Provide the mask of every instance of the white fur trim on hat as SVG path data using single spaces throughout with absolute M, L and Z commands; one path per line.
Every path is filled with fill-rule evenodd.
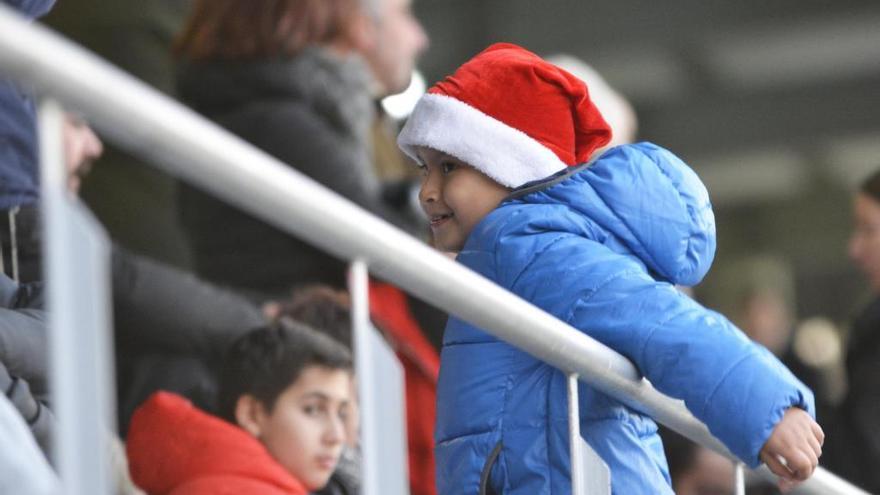
M 405 153 L 418 162 L 415 146 L 427 147 L 446 153 L 467 163 L 502 185 L 515 188 L 528 182 L 544 178 L 566 168 L 566 164 L 551 150 L 521 131 L 502 122 L 455 98 L 438 94 L 426 94 L 420 100 L 398 137 L 398 144 Z

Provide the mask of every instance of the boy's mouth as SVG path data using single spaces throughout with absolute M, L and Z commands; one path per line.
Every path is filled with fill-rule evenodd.
M 435 215 L 430 216 L 430 225 L 432 228 L 440 226 L 453 216 L 452 212 L 447 214 Z
M 334 470 L 338 461 L 338 456 L 330 455 L 320 455 L 315 459 L 318 466 L 323 470 L 330 471 Z

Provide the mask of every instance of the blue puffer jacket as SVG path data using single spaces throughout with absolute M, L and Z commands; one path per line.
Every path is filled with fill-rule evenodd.
M 758 453 L 787 408 L 796 406 L 813 412 L 813 395 L 765 349 L 755 345 L 721 315 L 704 308 L 676 290 L 671 284 L 696 285 L 712 263 L 715 246 L 714 218 L 706 190 L 693 172 L 671 153 L 650 143 L 616 147 L 591 164 L 518 190 L 475 227 L 458 258 L 460 262 L 629 358 L 657 389 L 684 402 L 731 451 L 752 467 L 759 465 Z M 481 493 L 481 476 L 496 494 L 570 494 L 566 379 L 561 372 L 459 319 L 451 318 L 445 332 L 438 396 L 436 439 L 438 489 L 444 495 Z M 611 468 L 613 493 L 623 495 L 672 493 L 664 453 L 652 419 L 591 388 L 581 385 L 581 434 Z

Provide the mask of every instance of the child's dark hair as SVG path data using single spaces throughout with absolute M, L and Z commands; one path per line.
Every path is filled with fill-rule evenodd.
M 305 324 L 320 332 L 328 335 L 348 348 L 352 349 L 352 326 L 350 298 L 347 292 L 325 285 L 304 285 L 294 289 L 291 299 L 282 303 L 279 318 L 289 318 Z
M 316 366 L 332 369 L 352 370 L 352 360 L 350 352 L 343 346 L 329 337 L 303 324 L 291 321 L 284 321 L 255 329 L 242 336 L 232 343 L 227 351 L 220 374 L 218 403 L 220 416 L 234 424 L 236 403 L 241 396 L 248 394 L 260 401 L 269 411 L 273 409 L 278 396 L 288 387 L 295 382 L 306 367 Z

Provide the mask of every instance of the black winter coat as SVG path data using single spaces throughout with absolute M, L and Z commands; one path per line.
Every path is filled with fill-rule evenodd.
M 318 48 L 309 48 L 293 59 L 190 65 L 182 66 L 178 80 L 179 95 L 193 108 L 251 143 L 366 209 L 413 232 L 416 228 L 382 201 L 382 188 L 371 163 L 370 128 L 374 118 L 374 104 L 369 90 L 370 82 L 366 65 L 358 57 L 340 58 Z M 293 284 L 326 283 L 337 286 L 344 286 L 345 264 L 297 239 L 194 189 L 184 188 L 181 192 L 182 223 L 191 243 L 196 271 L 207 279 L 273 297 L 286 293 Z
M 873 493 L 880 493 L 880 418 L 880 297 L 871 302 L 853 323 L 850 334 L 846 362 L 848 385 L 847 395 L 837 414 L 836 430 L 827 435 L 834 445 L 833 453 L 846 453 L 836 460 L 835 470 L 846 478 Z M 834 439 L 832 433 L 839 437 Z
M 54 415 L 45 405 L 48 400 L 47 377 L 47 351 L 46 318 L 42 287 L 39 283 L 20 286 L 6 276 L 0 273 L 0 388 L 27 423 L 35 439 L 45 454 L 49 456 L 49 443 L 54 422 Z

